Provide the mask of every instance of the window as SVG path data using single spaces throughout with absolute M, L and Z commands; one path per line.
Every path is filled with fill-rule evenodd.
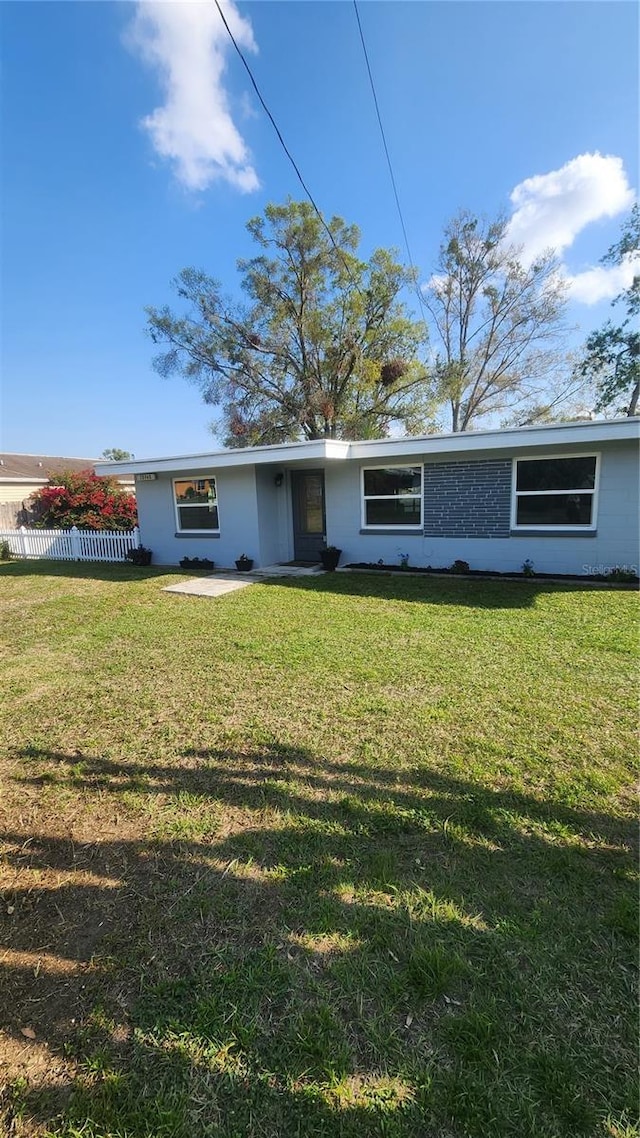
M 363 526 L 384 528 L 407 527 L 420 528 L 422 523 L 422 466 L 398 466 L 367 468 L 363 469 Z
M 514 528 L 531 527 L 549 529 L 560 527 L 564 529 L 591 529 L 595 527 L 595 514 L 598 467 L 598 457 L 594 455 L 582 456 L 563 456 L 541 459 L 528 458 L 515 461 L 513 521 Z
M 219 531 L 219 526 L 216 481 L 212 475 L 204 478 L 184 479 L 174 480 L 174 494 L 176 511 L 178 531 Z

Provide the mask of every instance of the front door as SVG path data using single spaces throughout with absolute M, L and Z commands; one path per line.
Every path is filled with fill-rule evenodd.
M 291 472 L 293 512 L 294 556 L 296 560 L 314 562 L 320 561 L 320 550 L 325 546 L 325 521 L 324 472 L 320 470 L 301 470 Z

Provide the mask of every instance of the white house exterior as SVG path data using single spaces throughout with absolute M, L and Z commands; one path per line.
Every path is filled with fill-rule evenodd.
M 616 565 L 639 570 L 639 420 L 625 419 L 368 441 L 323 440 L 118 463 L 96 462 L 96 472 L 135 476 L 141 541 L 153 550 L 155 563 L 175 565 L 184 557 L 208 557 L 219 567 L 230 567 L 243 552 L 259 567 L 292 560 L 317 561 L 325 543 L 342 549 L 341 564 L 382 561 L 395 564 L 406 553 L 412 566 L 446 567 L 459 558 L 477 570 L 519 571 L 527 558 L 539 573 L 594 574 Z

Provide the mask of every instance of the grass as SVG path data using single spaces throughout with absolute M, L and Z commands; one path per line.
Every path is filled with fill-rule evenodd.
M 494 1138 L 634 1138 L 638 1137 L 635 992 L 637 949 L 634 770 L 637 597 L 633 593 L 562 585 L 339 575 L 262 584 L 215 600 L 162 593 L 171 575 L 160 570 L 15 563 L 0 567 L 4 731 L 0 1007 L 6 1010 L 0 1053 L 5 1089 L 0 1094 L 0 1125 L 11 1138 Z

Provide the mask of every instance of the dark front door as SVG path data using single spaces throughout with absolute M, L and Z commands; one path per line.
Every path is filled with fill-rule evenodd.
M 294 554 L 296 560 L 315 562 L 320 561 L 320 550 L 324 547 L 325 537 L 324 471 L 320 470 L 292 471 Z

